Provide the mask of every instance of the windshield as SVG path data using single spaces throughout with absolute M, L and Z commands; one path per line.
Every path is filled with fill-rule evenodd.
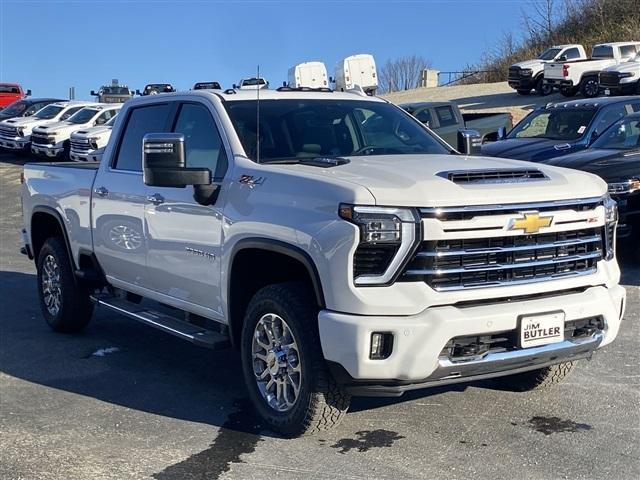
M 20 90 L 17 86 L 13 85 L 0 85 L 0 93 L 4 93 L 19 94 Z
M 303 158 L 399 154 L 445 154 L 450 152 L 450 148 L 430 133 L 418 122 L 395 106 L 380 102 L 352 100 L 335 101 L 325 100 L 284 99 L 260 101 L 260 161 L 294 160 Z M 257 137 L 256 101 L 228 101 L 224 104 L 247 155 L 255 161 Z
M 36 113 L 35 116 L 40 119 L 52 119 L 62 111 L 64 107 L 53 105 L 48 105 Z
M 129 91 L 128 87 L 103 87 L 100 93 L 103 95 L 130 95 L 130 91 Z
M 626 150 L 640 147 L 640 116 L 635 116 L 632 118 L 625 118 L 614 124 L 601 135 L 592 145 L 593 148 L 612 149 Z
M 241 83 L 242 86 L 252 86 L 263 85 L 267 82 L 262 78 L 250 78 L 248 79 L 243 79 Z
M 539 110 L 533 112 L 523 119 L 509 134 L 507 138 L 543 138 L 555 140 L 564 140 L 569 141 L 576 140 L 583 136 L 587 130 L 596 112 L 595 109 L 577 109 L 561 109 Z
M 2 109 L 2 114 L 6 116 L 6 115 L 11 116 L 17 116 L 21 114 L 29 107 L 30 103 L 29 101 L 20 100 L 11 104 L 3 110 Z
M 540 54 L 538 58 L 542 60 L 553 60 L 561 50 L 562 49 L 556 48 L 549 48 L 544 51 L 544 52 Z
M 99 111 L 95 109 L 91 108 L 83 108 L 76 113 L 69 117 L 67 121 L 71 123 L 78 124 L 84 124 L 90 122 L 91 120 Z

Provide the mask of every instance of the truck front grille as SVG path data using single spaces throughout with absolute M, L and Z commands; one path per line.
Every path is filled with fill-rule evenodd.
M 89 142 L 86 140 L 81 140 L 71 139 L 70 144 L 70 150 L 75 153 L 80 154 L 84 154 L 89 153 L 90 149 Z
M 600 86 L 607 88 L 616 87 L 620 86 L 620 78 L 617 72 L 602 72 L 599 76 L 599 80 Z
M 54 140 L 46 134 L 45 134 L 38 132 L 33 132 L 31 136 L 32 145 L 33 144 L 45 146 L 49 146 L 53 144 L 55 144 L 55 140 Z
M 424 241 L 416 254 L 406 267 L 402 279 L 406 281 L 422 280 L 435 290 L 440 291 L 486 287 L 548 280 L 568 276 L 595 272 L 597 262 L 603 258 L 604 228 L 591 228 L 580 230 L 529 235 L 483 238 Z
M 6 126 L 0 126 L 0 136 L 12 139 L 18 136 L 17 129 L 16 127 Z
M 508 71 L 508 79 L 511 80 L 519 80 L 520 78 L 520 70 L 522 70 L 518 67 L 510 67 Z

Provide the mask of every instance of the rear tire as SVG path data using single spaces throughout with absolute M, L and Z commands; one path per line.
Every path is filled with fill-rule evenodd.
M 46 240 L 39 253 L 37 263 L 37 273 L 38 291 L 41 309 L 46 322 L 54 331 L 68 333 L 81 331 L 90 321 L 94 309 L 89 297 L 91 291 L 75 281 L 70 259 L 63 241 L 60 237 L 53 237 Z
M 544 77 L 541 76 L 538 80 L 537 80 L 535 89 L 537 94 L 541 96 L 546 96 L 550 95 L 553 91 L 553 86 L 544 83 Z
M 578 87 L 561 87 L 560 90 L 561 95 L 565 97 L 572 97 L 576 95 L 578 91 Z
M 245 316 L 241 339 L 241 352 L 243 371 L 250 398 L 259 415 L 269 427 L 287 437 L 292 437 L 320 432 L 334 427 L 342 420 L 349 406 L 350 397 L 335 381 L 328 371 L 322 353 L 318 330 L 318 312 L 313 296 L 303 284 L 293 283 L 284 283 L 267 286 L 258 291 L 250 302 Z
M 508 390 L 522 392 L 547 388 L 561 382 L 574 368 L 576 362 L 566 362 L 539 369 L 525 372 L 494 379 L 494 384 L 503 390 Z
M 594 98 L 598 96 L 600 89 L 598 81 L 598 78 L 594 76 L 589 76 L 591 77 L 586 77 L 581 81 L 580 86 L 580 91 L 582 95 L 587 98 Z
M 517 92 L 519 95 L 526 96 L 530 95 L 531 91 L 532 90 L 518 89 Z

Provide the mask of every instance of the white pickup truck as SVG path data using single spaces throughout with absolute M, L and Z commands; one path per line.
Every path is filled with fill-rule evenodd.
M 63 101 L 50 104 L 40 110 L 30 117 L 14 118 L 0 122 L 0 146 L 10 150 L 26 153 L 30 151 L 32 130 L 39 126 L 50 124 L 66 120 L 86 106 L 92 104 L 92 102 L 73 101 Z
M 546 63 L 561 61 L 570 61 L 586 59 L 587 57 L 584 47 L 578 44 L 554 45 L 544 51 L 535 59 L 528 60 L 511 65 L 508 71 L 508 85 L 522 95 L 529 95 L 533 89 L 539 95 L 545 96 L 551 94 L 553 90 L 553 86 L 549 84 L 544 85 L 544 67 Z
M 496 158 L 470 157 L 457 153 L 406 112 L 384 100 L 354 93 L 286 89 L 262 91 L 257 111 L 256 91 L 198 91 L 143 97 L 128 101 L 117 118 L 101 163 L 25 164 L 21 194 L 24 219 L 22 252 L 35 260 L 40 304 L 45 321 L 56 331 L 75 332 L 86 326 L 95 307 L 108 309 L 202 346 L 213 348 L 235 346 L 250 399 L 266 425 L 288 437 L 318 431 L 336 425 L 348 409 L 351 395 L 397 396 L 409 390 L 490 378 L 503 388 L 527 390 L 560 382 L 579 359 L 586 359 L 616 337 L 625 308 L 625 289 L 619 285 L 620 272 L 615 256 L 616 205 L 607 194 L 607 185 L 597 176 L 573 170 Z
M 108 143 L 117 114 L 108 121 L 103 125 L 79 130 L 72 133 L 70 139 L 70 151 L 69 155 L 71 160 L 81 162 L 91 161 L 100 162 L 105 148 Z
M 637 55 L 633 60 L 610 67 L 604 69 L 599 75 L 599 79 L 600 89 L 607 95 L 623 94 L 640 95 L 640 47 Z
M 579 91 L 583 96 L 591 98 L 597 96 L 601 90 L 598 81 L 599 72 L 607 68 L 632 60 L 640 50 L 640 42 L 618 42 L 598 44 L 593 47 L 591 58 L 584 60 L 557 62 L 548 63 L 544 67 L 544 84 L 559 88 L 561 94 L 567 97 L 575 96 Z
M 121 104 L 92 104 L 84 107 L 66 120 L 39 126 L 33 129 L 31 137 L 31 150 L 33 154 L 43 156 L 50 158 L 58 158 L 69 159 L 70 149 L 70 138 L 72 133 L 80 129 L 104 125 L 120 111 Z

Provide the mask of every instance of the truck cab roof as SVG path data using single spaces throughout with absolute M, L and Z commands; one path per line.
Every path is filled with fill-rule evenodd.
M 569 101 L 554 103 L 550 103 L 540 108 L 544 109 L 577 108 L 599 108 L 601 107 L 619 103 L 625 103 L 630 101 L 637 100 L 637 97 L 629 96 L 620 96 L 618 97 L 607 97 L 587 98 Z

